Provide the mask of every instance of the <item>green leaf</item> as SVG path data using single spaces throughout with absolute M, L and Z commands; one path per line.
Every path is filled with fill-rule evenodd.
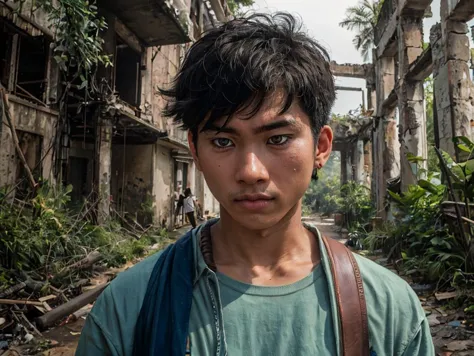
M 457 146 L 459 149 L 468 153 L 472 152 L 471 151 L 466 145 L 462 144 L 458 144 Z
M 407 159 L 410 163 L 416 163 L 425 161 L 425 159 L 424 158 L 420 156 L 416 156 L 411 153 L 408 152 L 406 155 Z
M 439 186 L 437 186 L 430 182 L 424 179 L 420 179 L 418 182 L 418 185 L 429 192 L 434 194 L 438 194 L 440 193 L 439 188 Z
M 463 136 L 453 137 L 453 141 L 458 147 L 461 145 L 461 141 L 464 145 L 463 146 L 467 147 L 469 151 L 466 152 L 470 152 L 474 150 L 474 143 L 467 137 Z

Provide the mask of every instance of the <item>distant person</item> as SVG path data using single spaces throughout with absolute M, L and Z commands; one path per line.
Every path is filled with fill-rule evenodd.
M 178 218 L 181 214 L 181 213 L 183 206 L 185 197 L 184 194 L 181 193 L 181 185 L 178 185 L 178 187 L 174 194 L 176 207 L 175 206 L 174 223 L 174 224 L 176 228 Z
M 323 237 L 315 226 L 302 223 L 302 201 L 306 190 L 331 155 L 334 134 L 328 123 L 336 94 L 329 56 L 319 43 L 302 31 L 296 19 L 288 13 L 256 14 L 226 22 L 205 32 L 189 49 L 171 88 L 163 92 L 170 98 L 166 114 L 188 131 L 188 142 L 197 169 L 201 171 L 211 192 L 220 205 L 220 218 L 210 220 L 187 233 L 173 244 L 117 276 L 98 299 L 87 319 L 81 335 L 77 356 L 116 356 L 225 356 L 431 356 L 435 355 L 429 324 L 418 297 L 407 283 L 394 273 L 370 260 L 352 252 L 339 242 Z M 191 212 L 193 202 L 190 189 L 186 195 L 185 206 Z
M 197 226 L 196 222 L 195 211 L 195 198 L 192 194 L 192 192 L 190 188 L 186 188 L 184 194 L 183 211 L 193 228 Z

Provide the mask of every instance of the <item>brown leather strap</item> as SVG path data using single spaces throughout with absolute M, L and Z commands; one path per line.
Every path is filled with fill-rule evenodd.
M 326 247 L 330 261 L 333 280 L 335 289 L 341 324 L 340 323 L 341 331 L 343 356 L 369 356 L 369 343 L 367 309 L 363 285 L 359 268 L 357 263 L 351 251 L 341 243 L 335 240 L 323 236 L 323 241 Z

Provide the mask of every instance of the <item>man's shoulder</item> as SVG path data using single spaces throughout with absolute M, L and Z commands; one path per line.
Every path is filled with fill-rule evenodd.
M 117 275 L 110 285 L 109 289 L 115 293 L 133 293 L 142 294 L 140 293 L 144 288 L 146 290 L 151 274 L 158 260 L 163 252 L 162 250 L 161 250 L 146 258 L 127 270 Z
M 378 354 L 388 354 L 399 355 L 412 342 L 414 338 L 420 331 L 422 324 L 425 319 L 425 314 L 420 302 L 416 294 L 407 282 L 391 271 L 384 267 L 366 258 L 356 254 L 356 258 L 363 281 L 369 321 L 369 333 L 371 336 L 371 342 Z
M 101 315 L 105 314 L 110 316 L 111 313 L 115 314 L 120 318 L 120 314 L 126 310 L 130 319 L 136 314 L 137 318 L 146 293 L 149 280 L 155 265 L 163 251 L 160 251 L 147 258 L 125 271 L 118 274 L 117 276 L 104 291 L 98 300 L 93 311 L 97 315 Z
M 383 299 L 388 303 L 392 304 L 394 303 L 407 306 L 407 302 L 413 303 L 416 308 L 420 305 L 419 300 L 415 293 L 406 281 L 390 270 L 362 256 L 355 254 L 362 277 L 366 296 L 377 298 L 378 300 Z

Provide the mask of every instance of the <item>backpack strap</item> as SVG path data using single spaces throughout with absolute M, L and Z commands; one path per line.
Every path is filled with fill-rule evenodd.
M 359 268 L 354 256 L 350 250 L 341 243 L 337 241 L 323 236 L 322 240 L 328 252 L 335 291 L 340 321 L 343 356 L 369 356 L 369 345 L 368 324 L 367 309 L 363 285 Z

